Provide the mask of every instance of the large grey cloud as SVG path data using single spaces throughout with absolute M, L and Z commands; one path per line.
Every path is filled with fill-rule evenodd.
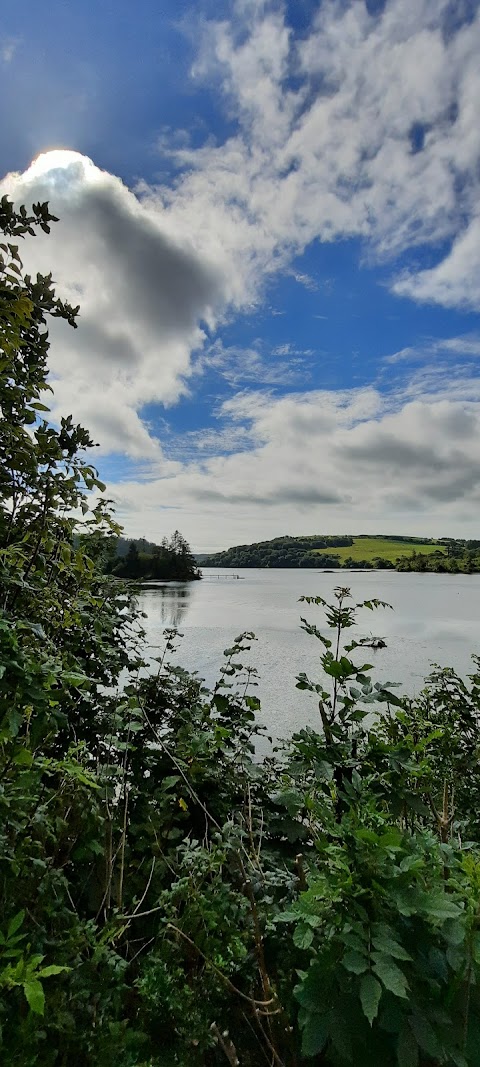
M 193 251 L 174 244 L 173 240 L 162 232 L 157 220 L 136 208 L 135 202 L 120 183 L 110 180 L 85 186 L 80 197 L 72 201 L 69 189 L 67 204 L 58 196 L 58 210 L 67 207 L 70 216 L 69 223 L 70 236 L 74 239 L 77 228 L 93 227 L 88 240 L 96 264 L 103 262 L 110 266 L 114 276 L 115 296 L 122 311 L 157 330 L 164 340 L 194 329 L 199 319 L 219 296 L 219 279 Z M 57 196 L 50 189 L 51 208 L 56 208 Z M 44 192 L 48 194 L 51 180 L 44 184 Z
M 117 178 L 100 170 L 78 154 L 52 154 L 39 159 L 22 175 L 9 175 L 1 186 L 19 202 L 48 201 L 61 222 L 53 225 L 51 235 L 26 242 L 22 249 L 27 267 L 48 272 L 54 263 L 58 292 L 81 306 L 78 331 L 73 332 L 61 322 L 52 322 L 52 361 L 56 408 L 85 419 L 104 447 L 137 455 L 157 453 L 159 446 L 138 414 L 143 404 L 154 401 L 173 403 L 181 395 L 191 370 L 191 352 L 203 343 L 201 320 L 212 319 L 215 305 L 222 303 L 222 283 L 214 267 L 185 240 L 176 240 L 162 228 L 158 214 L 152 215 Z
M 191 488 L 191 497 L 205 503 L 213 504 L 256 505 L 262 507 L 294 506 L 298 504 L 303 507 L 308 506 L 342 504 L 348 499 L 333 490 L 321 490 L 312 485 L 303 487 L 294 483 L 276 486 L 271 492 L 266 487 L 263 491 L 256 491 L 252 488 L 251 492 L 228 492 L 228 490 L 220 490 L 200 485 Z

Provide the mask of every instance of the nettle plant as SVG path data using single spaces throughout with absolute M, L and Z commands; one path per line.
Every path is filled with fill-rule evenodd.
M 304 619 L 303 627 L 322 643 L 321 666 L 332 688 L 300 676 L 298 686 L 317 694 L 323 733 L 303 730 L 291 740 L 284 772 L 284 803 L 304 823 L 301 864 L 302 890 L 276 921 L 286 924 L 304 957 L 295 988 L 303 1056 L 328 1064 L 382 1063 L 410 1067 L 420 1064 L 475 1064 L 480 1062 L 480 1001 L 478 990 L 480 955 L 480 867 L 477 836 L 461 847 L 460 833 L 465 824 L 474 829 L 468 789 L 478 796 L 478 676 L 474 674 L 470 691 L 452 672 L 436 672 L 418 701 L 400 700 L 389 684 L 370 682 L 371 663 L 356 667 L 349 655 L 357 649 L 379 646 L 370 637 L 343 644 L 345 634 L 355 622 L 358 609 L 387 606 L 376 600 L 352 604 L 349 590 L 338 588 L 333 606 L 318 598 L 302 598 L 325 608 L 333 640 Z M 468 725 L 475 752 L 468 759 L 464 725 Z M 380 710 L 372 723 L 371 702 Z M 463 776 L 468 763 L 470 775 L 468 788 Z

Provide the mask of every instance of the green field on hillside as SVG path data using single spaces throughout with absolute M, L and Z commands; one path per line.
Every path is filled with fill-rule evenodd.
M 398 541 L 377 537 L 360 537 L 355 539 L 352 546 L 320 549 L 316 549 L 314 553 L 338 556 L 341 562 L 348 558 L 352 559 L 356 562 L 366 560 L 371 561 L 378 557 L 395 563 L 398 556 L 410 556 L 414 550 L 417 554 L 428 554 L 440 550 L 445 551 L 443 546 L 438 544 Z

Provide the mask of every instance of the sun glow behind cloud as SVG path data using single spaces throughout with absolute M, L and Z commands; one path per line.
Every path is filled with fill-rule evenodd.
M 85 173 L 89 172 L 93 178 L 97 170 L 92 160 L 73 150 L 66 149 L 52 148 L 40 153 L 35 158 L 27 169 L 28 176 L 33 180 L 40 178 L 48 177 L 53 172 L 59 170 L 68 168 L 73 164 L 79 165 Z

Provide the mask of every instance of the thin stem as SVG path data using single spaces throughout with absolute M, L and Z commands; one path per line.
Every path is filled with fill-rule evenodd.
M 208 959 L 202 951 L 190 937 L 172 923 L 168 923 L 168 928 L 173 930 L 187 942 L 198 954 L 204 961 L 207 966 L 212 969 L 233 992 L 255 1009 L 259 1007 L 262 1008 L 267 1008 L 276 1001 L 274 996 L 265 1001 L 257 1000 L 245 994 L 241 991 L 231 982 L 229 978 L 220 971 L 212 961 Z

